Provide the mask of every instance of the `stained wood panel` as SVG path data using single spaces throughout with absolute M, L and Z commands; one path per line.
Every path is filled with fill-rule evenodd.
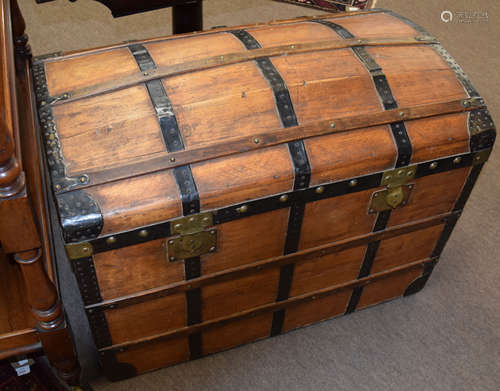
M 461 113 L 404 122 L 412 144 L 413 150 L 411 161 L 413 163 L 423 162 L 442 157 L 465 153 L 469 151 L 469 144 L 468 117 L 466 113 Z
M 104 300 L 114 298 L 149 289 L 170 283 L 176 282 L 184 279 L 184 267 L 183 262 L 168 262 L 166 255 L 165 239 L 160 239 L 145 243 L 94 255 L 95 268 L 99 283 L 101 294 Z
M 171 330 L 184 327 L 187 321 L 186 308 L 186 301 L 185 294 L 176 294 L 138 304 L 112 310 L 109 310 L 105 312 L 113 344 L 117 344 L 142 338 L 144 337 L 159 334 Z
M 413 182 L 415 185 L 412 191 L 407 205 L 392 211 L 388 226 L 393 226 L 445 213 L 450 212 L 459 196 L 470 171 L 470 167 L 454 170 L 417 179 Z
M 88 189 L 87 192 L 97 201 L 104 219 L 104 224 L 101 234 L 108 234 L 128 230 L 133 227 L 145 226 L 182 216 L 180 196 L 171 170 L 138 177 L 119 182 L 115 182 Z
M 92 85 L 115 79 L 138 71 L 137 64 L 128 48 L 121 48 L 101 53 L 90 54 L 79 56 L 61 61 L 47 62 L 45 66 L 46 68 L 48 86 L 50 95 L 53 96 Z
M 287 230 L 289 209 L 282 209 L 222 224 L 217 226 L 218 234 L 218 247 L 217 252 L 202 256 L 202 274 L 208 274 L 216 272 L 266 258 L 282 255 L 284 247 L 285 237 Z
M 389 276 L 385 278 L 369 284 L 364 287 L 357 309 L 361 309 L 373 305 L 378 304 L 403 295 L 405 291 L 412 282 L 421 276 L 422 272 L 422 268 L 416 268 L 405 272 Z
M 311 167 L 311 186 L 347 179 L 393 168 L 397 157 L 397 152 L 391 131 L 387 126 L 376 127 L 312 138 L 305 141 L 308 157 Z
M 255 316 L 256 317 L 250 319 L 235 321 L 226 325 L 205 331 L 202 336 L 202 345 L 203 353 L 206 354 L 228 349 L 239 345 L 248 343 L 263 338 L 268 337 L 271 329 L 272 317 L 272 313 Z
M 144 44 L 158 66 L 165 66 L 192 61 L 216 55 L 221 55 L 240 51 L 244 50 L 240 42 L 231 33 L 216 34 L 175 38 L 160 42 Z
M 395 47 L 368 47 L 367 51 L 371 54 L 384 71 L 394 96 L 400 107 L 429 103 L 450 101 L 467 97 L 464 89 L 454 73 L 434 49 L 429 46 L 399 46 Z
M 371 78 L 369 74 L 350 49 L 339 49 L 335 50 L 284 56 L 272 58 L 273 63 L 282 76 L 288 87 L 298 121 L 303 124 L 321 119 L 335 118 L 363 113 L 369 113 L 382 111 L 380 102 Z
M 297 24 L 288 24 L 273 26 L 270 28 L 250 28 L 246 30 L 260 43 L 263 48 L 296 43 L 302 43 L 332 40 L 339 40 L 343 39 L 329 29 L 317 23 L 307 22 Z
M 376 13 L 368 15 L 360 15 L 354 18 L 352 17 L 345 17 L 326 19 L 327 20 L 340 25 L 344 27 L 354 35 L 358 37 L 378 37 L 382 36 L 401 37 L 406 37 L 420 35 L 420 34 L 407 24 L 400 20 L 384 13 Z
M 119 362 L 132 364 L 134 366 L 138 373 L 142 373 L 163 367 L 189 360 L 189 355 L 188 338 L 178 338 L 139 346 L 123 352 L 117 352 L 116 357 Z
M 192 171 L 200 197 L 201 209 L 205 210 L 220 208 L 271 195 L 293 190 L 294 173 L 287 145 L 281 145 L 266 149 L 214 160 L 209 162 L 192 165 Z
M 376 215 L 368 214 L 369 203 L 373 192 L 377 191 L 377 189 L 373 189 L 314 202 L 306 204 L 304 218 L 301 231 L 299 249 L 305 249 L 371 232 L 376 219 Z
M 392 268 L 430 257 L 433 250 L 442 232 L 444 224 L 433 227 L 385 240 L 381 242 L 372 266 L 371 272 L 374 273 L 385 271 Z
M 237 64 L 224 66 L 199 72 L 185 74 L 165 79 L 163 81 L 172 104 L 185 144 L 187 148 L 198 145 L 216 142 L 227 138 L 246 135 L 250 135 L 275 129 L 281 127 L 280 120 L 276 109 L 273 93 L 254 61 Z
M 279 275 L 279 268 L 271 269 L 249 276 L 222 283 L 207 286 L 202 289 L 202 316 L 204 321 L 233 314 L 276 301 L 278 287 Z
M 366 246 L 361 246 L 336 253 L 310 261 L 296 264 L 294 268 L 293 278 L 290 293 L 291 297 L 318 290 L 357 279 L 366 250 Z
M 165 147 L 156 115 L 145 85 L 138 85 L 133 87 L 102 95 L 54 107 L 57 129 L 66 166 L 69 174 L 82 173 L 121 165 L 128 162 L 141 161 L 165 152 Z
M 305 326 L 343 314 L 345 312 L 351 296 L 352 290 L 347 289 L 326 297 L 302 304 L 295 305 L 288 308 L 285 313 L 285 318 L 283 326 L 283 331 L 288 331 L 296 328 Z

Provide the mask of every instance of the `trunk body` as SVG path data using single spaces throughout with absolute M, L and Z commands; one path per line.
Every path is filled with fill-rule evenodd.
M 494 142 L 495 130 L 484 103 L 456 63 L 433 38 L 410 22 L 387 11 L 376 11 L 331 15 L 171 37 L 34 60 L 33 64 L 41 129 L 46 142 L 47 160 L 69 256 L 78 280 L 97 347 L 108 377 L 115 380 L 216 352 L 416 292 L 424 286 L 460 214 Z

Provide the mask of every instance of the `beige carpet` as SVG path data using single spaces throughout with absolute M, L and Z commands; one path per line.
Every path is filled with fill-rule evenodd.
M 184 364 L 150 373 L 124 382 L 111 384 L 100 378 L 93 383 L 95 390 L 182 390 L 186 391 L 209 390 L 428 390 L 500 391 L 500 149 L 496 148 L 474 191 L 463 215 L 426 289 L 418 295 L 396 301 L 284 335 Z M 378 6 L 391 9 L 412 19 L 440 38 L 444 45 L 464 68 L 487 101 L 496 122 L 500 125 L 500 3 L 496 0 L 379 0 Z M 34 0 L 21 0 L 35 54 L 92 47 L 121 41 L 170 34 L 170 10 L 164 10 L 113 20 L 108 10 L 96 1 L 84 0 L 73 3 L 61 0 L 37 6 Z M 320 13 L 314 10 L 275 3 L 265 0 L 207 0 L 205 6 L 205 27 L 239 24 Z M 489 18 L 487 23 L 443 23 L 440 18 L 442 10 L 459 11 L 487 11 Z

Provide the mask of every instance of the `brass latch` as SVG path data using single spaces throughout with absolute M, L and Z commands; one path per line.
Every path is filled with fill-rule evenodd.
M 196 215 L 188 216 L 175 220 L 171 222 L 171 233 L 178 236 L 170 237 L 167 241 L 167 256 L 169 261 L 173 262 L 202 255 L 208 253 L 217 251 L 217 230 L 213 227 L 213 217 L 211 213 L 202 213 Z
M 414 184 L 406 184 L 415 177 L 417 166 L 409 166 L 385 172 L 382 178 L 381 185 L 386 187 L 386 189 L 375 192 L 372 196 L 369 211 L 371 214 L 389 210 L 406 205 L 408 201 L 411 192 L 414 187 Z

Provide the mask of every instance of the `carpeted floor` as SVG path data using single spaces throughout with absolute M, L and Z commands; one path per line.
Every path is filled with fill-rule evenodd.
M 124 382 L 111 384 L 102 379 L 92 382 L 95 390 L 181 390 L 185 391 L 210 390 L 420 390 L 481 391 L 500 390 L 500 148 L 496 148 L 436 269 L 424 291 L 417 295 L 360 312 L 206 358 L 147 374 Z M 377 6 L 391 9 L 410 18 L 441 39 L 444 45 L 464 68 L 487 101 L 496 122 L 500 125 L 500 3 L 496 0 L 379 0 Z M 33 0 L 21 0 L 35 54 L 103 45 L 119 41 L 170 34 L 170 9 L 114 20 L 101 4 L 90 0 L 73 3 L 61 0 L 36 6 Z M 205 7 L 205 26 L 230 25 L 321 13 L 314 10 L 260 0 L 207 0 Z M 441 22 L 440 13 L 444 11 L 488 11 L 489 21 L 480 23 Z

